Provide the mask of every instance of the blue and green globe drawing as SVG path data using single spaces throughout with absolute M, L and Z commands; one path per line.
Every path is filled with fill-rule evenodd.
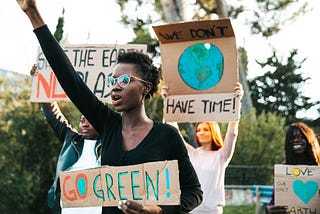
M 194 89 L 201 90 L 205 90 L 213 87 L 217 85 L 221 79 L 223 72 L 223 56 L 220 50 L 216 46 L 209 43 L 198 43 L 191 46 L 184 50 L 179 59 L 178 66 L 178 71 L 181 77 L 185 83 L 189 86 Z

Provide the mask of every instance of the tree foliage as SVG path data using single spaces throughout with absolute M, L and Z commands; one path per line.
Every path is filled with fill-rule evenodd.
M 0 138 L 1 142 L 0 147 L 0 213 L 49 213 L 47 206 L 47 191 L 51 184 L 55 173 L 56 163 L 61 144 L 49 127 L 37 103 L 31 103 L 29 99 L 31 84 L 30 77 L 14 83 L 7 79 L 0 79 Z M 243 165 L 269 167 L 276 163 L 280 163 L 284 158 L 283 146 L 284 138 L 284 128 L 285 121 L 283 117 L 277 113 L 258 109 L 259 113 L 255 119 L 256 112 L 243 116 L 240 123 L 238 141 L 231 165 Z M 160 0 L 153 1 L 147 0 L 132 1 L 126 0 L 117 0 L 125 14 L 129 14 L 124 4 L 136 2 L 136 9 L 140 11 L 136 17 L 123 16 L 123 22 L 132 26 L 137 37 L 132 43 L 139 43 L 150 44 L 148 51 L 157 55 L 159 51 L 157 41 L 149 35 L 149 26 L 163 19 L 164 15 L 161 9 Z M 230 168 L 227 172 L 227 184 L 271 184 L 270 171 L 259 168 L 255 171 L 250 171 L 248 176 L 244 173 L 239 178 L 239 170 Z M 296 53 L 292 52 L 290 57 L 292 58 L 288 65 L 279 61 L 276 56 L 270 57 L 267 62 L 260 63 L 264 68 L 270 67 L 269 64 L 274 65 L 265 76 L 272 79 L 279 77 L 273 75 L 275 70 L 286 77 L 288 71 L 296 71 L 303 62 L 297 64 L 293 59 Z M 274 16 L 268 15 L 266 20 L 262 13 L 250 9 L 255 15 L 252 23 L 257 22 L 252 27 L 254 33 L 261 33 L 266 36 L 271 35 L 271 32 L 278 32 L 270 21 L 281 22 Z M 147 112 L 150 117 L 156 120 L 162 121 L 162 99 L 158 90 L 151 102 L 147 103 Z M 297 0 L 272 1 L 268 0 L 257 0 L 257 4 L 261 5 L 260 11 L 277 11 L 278 8 L 282 9 L 297 2 Z M 78 126 L 80 114 L 70 102 L 60 102 L 59 104 L 63 112 L 74 127 Z M 229 16 L 237 17 L 246 11 L 245 6 L 235 4 L 229 7 Z M 138 8 L 147 3 L 152 6 L 159 16 L 142 16 L 146 11 Z M 55 35 L 58 41 L 62 40 L 64 20 L 63 16 L 59 18 Z M 215 4 L 210 5 L 210 1 L 197 1 L 198 9 L 206 7 L 214 13 Z M 301 4 L 296 13 L 290 13 L 294 16 L 305 9 L 305 4 Z M 298 82 L 300 76 L 291 74 L 290 78 Z M 299 97 L 298 103 L 309 100 L 304 97 Z M 291 91 L 299 94 L 296 85 Z M 288 115 L 292 113 L 291 108 L 287 108 Z M 224 123 L 222 127 L 225 132 L 226 127 Z M 265 83 L 264 79 L 258 81 Z M 188 134 L 188 130 L 183 132 Z M 204 3 L 201 7 L 200 2 Z M 302 79 L 301 83 L 306 80 Z
M 159 55 L 159 50 L 157 50 L 159 44 L 157 40 L 150 35 L 149 29 L 151 25 L 156 21 L 154 20 L 160 19 L 164 16 L 161 8 L 160 0 L 152 1 L 140 0 L 136 1 L 122 0 L 117 0 L 117 2 L 120 6 L 121 16 L 121 21 L 123 24 L 131 27 L 136 36 L 130 43 L 133 44 L 148 44 L 147 51 L 149 53 L 154 57 Z M 145 8 L 153 8 L 147 12 Z M 134 13 L 131 11 L 134 10 Z
M 1 196 L 0 210 L 4 213 L 16 213 L 17 210 L 24 211 L 27 213 L 38 212 L 39 208 L 38 204 L 46 204 L 46 191 L 52 181 L 55 163 L 53 161 L 57 155 L 56 150 L 51 148 L 58 148 L 57 141 L 52 139 L 50 131 L 47 127 L 46 122 L 40 112 L 38 105 L 29 101 L 31 82 L 29 78 L 16 83 L 16 86 L 11 85 L 12 83 L 2 79 L 2 84 L 8 86 L 2 91 L 0 99 L 2 102 L 0 120 L 1 121 L 0 132 L 1 145 L 0 152 L 1 161 L 0 168 L 0 198 Z M 42 206 L 42 212 L 46 212 L 46 206 Z M 19 88 L 18 92 L 15 87 Z
M 263 62 L 257 62 L 267 71 L 262 75 L 249 80 L 250 89 L 253 103 L 258 115 L 264 112 L 274 112 L 286 118 L 288 123 L 298 120 L 297 119 L 296 115 L 298 111 L 307 110 L 313 106 L 319 104 L 319 102 L 310 102 L 311 98 L 303 95 L 301 91 L 301 88 L 309 78 L 309 77 L 304 78 L 299 71 L 304 60 L 298 63 L 295 59 L 298 50 L 292 50 L 289 57 L 283 61 L 278 57 L 276 56 L 276 52 L 274 49 L 273 55 L 269 57 Z
M 255 111 L 250 112 L 248 115 L 243 115 L 240 126 L 238 143 L 232 163 L 234 165 L 264 166 L 266 175 L 264 180 L 249 180 L 245 181 L 248 185 L 251 181 L 257 183 L 261 182 L 270 184 L 273 171 L 267 170 L 268 167 L 273 167 L 273 164 L 282 162 L 284 155 L 282 146 L 284 134 L 283 130 L 288 118 L 286 115 L 293 115 L 292 107 L 296 113 L 299 107 L 292 104 L 283 102 L 279 111 L 278 107 L 271 108 L 268 106 L 262 106 Z M 251 18 L 246 21 L 253 34 L 258 34 L 264 37 L 268 37 L 279 32 L 282 26 L 289 21 L 293 21 L 299 15 L 304 13 L 307 7 L 307 1 L 287 0 L 280 1 L 262 0 L 257 0 L 251 5 L 246 5 L 236 1 L 228 2 L 228 16 L 232 19 L 236 19 L 243 16 Z M 274 75 L 269 77 L 272 81 L 285 83 L 286 79 L 280 79 L 289 75 L 294 81 L 303 77 L 297 72 L 303 62 L 294 61 L 298 51 L 294 51 L 288 59 L 288 63 L 282 63 L 279 57 L 274 55 L 274 57 L 264 63 L 260 63 L 261 67 L 269 68 L 268 64 L 272 65 L 274 71 L 278 67 L 279 70 L 283 71 L 282 75 Z M 193 19 L 211 19 L 219 13 L 219 6 L 221 0 L 217 1 L 197 0 L 194 5 L 195 11 Z M 305 81 L 301 81 L 299 85 L 295 85 L 291 91 L 287 91 L 286 85 L 292 86 L 290 80 L 285 85 L 281 94 L 286 93 L 291 99 L 293 94 L 299 98 L 300 106 L 307 108 L 311 106 L 307 101 L 307 97 L 304 97 L 298 89 Z M 247 74 L 247 69 L 248 59 L 246 54 L 245 47 L 239 48 L 239 54 L 242 65 L 242 70 Z M 256 88 L 250 88 L 251 99 L 256 103 L 263 89 L 258 87 Z M 139 14 L 134 14 L 130 19 L 126 12 L 126 20 L 124 24 L 131 26 L 142 18 Z M 182 123 L 180 127 L 187 138 L 192 139 L 193 131 L 189 129 L 185 129 Z M 118 1 L 124 13 L 129 6 L 128 1 Z M 256 172 L 252 172 L 253 179 L 265 176 L 258 176 L 262 168 L 257 168 Z M 156 112 L 162 112 L 161 105 L 155 105 L 160 109 L 146 110 Z M 140 0 L 140 6 L 151 2 L 148 0 Z M 153 25 L 159 23 L 158 17 L 152 21 Z M 148 28 L 147 24 L 151 21 L 149 19 L 145 26 L 140 26 L 147 30 Z M 261 81 L 267 87 L 270 82 Z M 242 184 L 234 180 L 230 184 Z M 160 17 L 164 18 L 163 13 L 160 13 Z M 255 85 L 255 79 L 250 82 Z M 288 113 L 283 113 L 285 108 Z M 152 49 L 158 51 L 158 47 Z M 155 107 L 151 103 L 149 107 Z M 290 71 L 287 75 L 285 71 Z M 280 106 L 280 102 L 276 105 Z M 287 105 L 291 105 L 290 109 Z M 135 34 L 139 37 L 141 35 Z M 246 102 L 246 100 L 241 101 Z
M 232 4 L 228 5 L 229 11 L 229 17 L 236 19 L 242 16 L 248 17 L 246 21 L 250 27 L 252 34 L 259 34 L 265 37 L 269 37 L 275 34 L 277 34 L 286 23 L 294 21 L 297 17 L 305 13 L 308 9 L 308 1 L 294 0 L 282 0 L 278 1 L 268 0 L 257 0 L 248 4 L 243 4 L 243 1 L 235 2 Z
M 63 37 L 63 33 L 64 33 L 63 29 L 64 23 L 64 14 L 65 10 L 63 8 L 62 15 L 62 16 L 58 18 L 58 22 L 56 27 L 56 31 L 54 33 L 54 37 L 55 37 L 57 41 L 61 41 L 61 40 Z
M 284 153 L 284 140 L 286 128 L 284 118 L 275 114 L 270 112 L 266 113 L 262 113 L 256 117 L 254 110 L 250 114 L 242 116 L 239 126 L 239 134 L 235 151 L 233 158 L 227 171 L 226 180 L 226 184 L 237 184 L 242 185 L 261 184 L 272 185 L 272 180 L 273 172 L 272 168 L 274 164 L 278 164 L 284 161 L 285 154 Z M 246 166 L 240 169 L 239 166 Z M 234 167 L 236 165 L 239 167 Z
M 15 76 L 9 79 L 0 78 L 0 141 L 0 175 L 0 213 L 50 213 L 47 204 L 47 192 L 54 179 L 57 159 L 61 146 L 61 142 L 59 142 L 44 118 L 44 114 L 41 111 L 38 103 L 31 103 L 29 100 L 31 92 L 31 77 L 22 77 L 17 75 L 12 75 Z M 74 126 L 77 126 L 80 116 L 80 114 L 70 102 L 62 102 L 60 105 L 61 109 Z M 60 34 L 59 40 L 62 36 L 63 18 L 60 17 L 55 36 Z
M 57 139 L 45 120 L 38 103 L 32 103 L 29 101 L 31 85 L 31 78 L 27 77 L 21 80 L 11 81 L 8 79 L 0 79 L 0 82 L 2 87 L 0 95 L 0 142 L 1 140 L 0 149 L 0 213 L 49 213 L 47 202 L 47 192 L 53 181 L 55 175 L 56 163 L 61 144 Z M 79 122 L 79 114 L 70 103 L 65 102 L 60 104 L 62 111 L 70 118 L 76 118 Z

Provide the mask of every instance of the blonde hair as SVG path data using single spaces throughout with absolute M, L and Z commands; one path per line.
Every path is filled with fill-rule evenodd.
M 215 151 L 220 149 L 224 144 L 224 140 L 223 140 L 219 124 L 216 122 L 197 122 L 195 126 L 195 132 L 197 132 L 198 125 L 204 123 L 208 125 L 210 129 L 211 135 L 212 137 L 211 150 Z M 199 146 L 201 146 L 197 137 L 197 134 L 196 136 L 196 141 Z

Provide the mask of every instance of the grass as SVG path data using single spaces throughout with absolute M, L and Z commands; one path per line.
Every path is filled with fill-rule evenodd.
M 223 213 L 226 214 L 255 214 L 255 206 L 225 206 L 223 209 Z

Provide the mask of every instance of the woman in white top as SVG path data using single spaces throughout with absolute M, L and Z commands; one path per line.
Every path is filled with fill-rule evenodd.
M 191 161 L 194 167 L 199 179 L 203 193 L 203 200 L 201 204 L 189 213 L 202 214 L 219 214 L 223 213 L 223 207 L 225 203 L 225 195 L 224 188 L 225 172 L 228 165 L 232 158 L 234 151 L 238 134 L 238 127 L 239 121 L 230 121 L 228 124 L 228 128 L 224 139 L 223 139 L 219 125 L 215 122 L 200 122 L 195 125 L 196 141 L 199 147 L 195 148 L 189 144 L 185 142 L 186 147 Z M 235 89 L 235 97 L 239 97 L 239 103 L 243 95 L 242 85 L 240 83 L 236 83 Z M 168 89 L 166 86 L 163 86 L 161 93 L 163 97 L 166 97 Z M 178 128 L 178 124 L 175 122 L 170 124 Z

